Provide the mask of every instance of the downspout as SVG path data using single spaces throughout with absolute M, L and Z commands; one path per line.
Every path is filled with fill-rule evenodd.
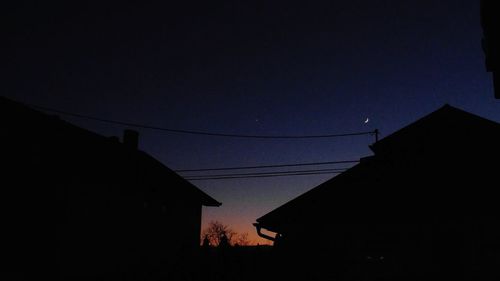
M 259 223 L 255 223 L 253 224 L 256 228 L 258 236 L 263 238 L 274 242 L 275 240 L 276 242 L 276 238 L 274 237 L 272 237 L 261 232 L 262 227 L 261 227 Z M 277 234 L 276 236 L 277 238 L 279 234 Z

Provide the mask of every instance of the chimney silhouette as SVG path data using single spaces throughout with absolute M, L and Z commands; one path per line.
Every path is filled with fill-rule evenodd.
M 125 131 L 124 129 L 123 140 L 123 144 L 127 147 L 133 149 L 138 149 L 138 146 L 139 134 L 137 131 L 126 129 Z

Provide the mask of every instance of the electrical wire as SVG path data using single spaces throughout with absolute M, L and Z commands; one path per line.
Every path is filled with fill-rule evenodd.
M 191 172 L 210 171 L 214 171 L 235 170 L 252 169 L 273 168 L 286 167 L 309 166 L 337 164 L 359 163 L 359 160 L 346 160 L 342 161 L 338 161 L 316 162 L 305 163 L 283 164 L 266 165 L 250 166 L 228 167 L 209 168 L 191 169 L 185 169 L 173 170 L 176 172 Z
M 207 175 L 203 175 L 189 176 L 187 177 L 192 179 L 195 178 L 210 177 L 214 177 L 235 176 L 250 176 L 263 175 L 294 174 L 298 173 L 321 172 L 342 172 L 348 170 L 344 168 L 340 169 L 323 169 L 305 170 L 283 171 L 268 172 L 248 173 L 241 173 L 225 174 Z
M 265 175 L 245 176 L 237 176 L 217 177 L 196 178 L 193 178 L 187 177 L 184 179 L 192 181 L 203 180 L 213 180 L 234 179 L 239 179 L 260 178 L 278 177 L 293 176 L 313 175 L 332 174 L 336 174 L 343 173 L 339 171 L 337 172 L 325 172 L 305 173 L 285 174 Z
M 52 112 L 75 117 L 96 121 L 119 125 L 155 130 L 173 133 L 178 133 L 195 135 L 199 135 L 221 137 L 241 138 L 264 139 L 309 139 L 326 138 L 345 137 L 352 136 L 373 135 L 377 134 L 376 130 L 372 131 L 359 132 L 336 134 L 308 135 L 261 135 L 239 134 L 219 133 L 200 131 L 196 131 L 181 129 L 176 129 L 147 125 L 136 123 L 113 120 L 97 117 L 69 112 L 41 106 L 30 104 L 26 104 L 26 105 L 45 111 Z

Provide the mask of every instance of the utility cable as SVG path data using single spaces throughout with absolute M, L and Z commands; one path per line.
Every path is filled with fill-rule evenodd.
M 245 176 L 238 176 L 220 177 L 216 177 L 196 178 L 186 178 L 184 179 L 192 181 L 203 180 L 213 180 L 234 179 L 239 179 L 260 178 L 278 177 L 293 176 L 313 175 L 332 174 L 338 174 L 343 172 L 316 172 L 314 173 L 304 173 L 286 174 L 266 175 Z
M 192 172 L 209 171 L 213 171 L 236 170 L 250 169 L 273 168 L 286 167 L 309 166 L 337 164 L 359 163 L 359 160 L 346 160 L 342 161 L 338 161 L 318 162 L 303 163 L 285 164 L 266 165 L 250 166 L 228 167 L 209 168 L 191 169 L 187 169 L 173 170 L 176 172 Z
M 180 129 L 176 129 L 154 126 L 136 123 L 113 120 L 97 117 L 69 112 L 41 106 L 29 104 L 25 104 L 27 105 L 41 110 L 85 119 L 118 125 L 162 131 L 173 133 L 178 133 L 195 135 L 199 135 L 221 137 L 242 138 L 265 139 L 306 139 L 329 138 L 354 136 L 371 135 L 376 135 L 377 131 L 354 132 L 350 133 L 334 134 L 310 135 L 262 135 L 238 134 L 220 133 Z
M 191 179 L 195 178 L 212 177 L 236 176 L 248 176 L 269 175 L 275 175 L 288 174 L 305 173 L 326 172 L 342 172 L 348 170 L 344 168 L 345 169 L 323 169 L 305 170 L 283 171 L 269 172 L 247 173 L 238 173 L 226 174 L 204 175 L 187 176 L 187 178 L 191 178 Z

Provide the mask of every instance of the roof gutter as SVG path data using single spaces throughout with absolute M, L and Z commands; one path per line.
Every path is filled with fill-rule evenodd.
M 261 232 L 262 227 L 259 223 L 255 223 L 253 224 L 256 228 L 258 236 L 263 238 L 274 242 L 277 239 L 274 237 L 272 237 Z M 279 235 L 278 233 L 277 235 Z

